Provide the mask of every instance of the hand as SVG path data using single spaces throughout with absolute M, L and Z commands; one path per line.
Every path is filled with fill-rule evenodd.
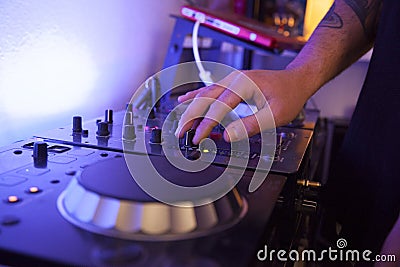
M 191 101 L 190 105 L 182 115 L 176 133 L 177 137 L 182 137 L 184 132 L 192 128 L 196 128 L 196 132 L 192 142 L 197 144 L 209 135 L 213 127 L 217 125 L 231 109 L 235 108 L 243 100 L 254 103 L 257 107 L 258 111 L 252 115 L 230 123 L 225 129 L 224 138 L 227 142 L 240 140 L 249 137 L 267 129 L 287 124 L 296 117 L 303 107 L 309 96 L 302 90 L 301 77 L 290 70 L 275 71 L 263 70 L 250 70 L 233 72 L 217 83 L 212 85 L 189 92 L 177 98 L 179 102 Z M 240 127 L 242 122 L 245 127 Z M 199 117 L 205 117 L 200 120 Z

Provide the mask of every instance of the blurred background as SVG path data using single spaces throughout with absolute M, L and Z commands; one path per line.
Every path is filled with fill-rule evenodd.
M 179 0 L 150 1 L 134 0 L 89 0 L 85 1 L 73 0 L 14 0 L 0 2 L 0 146 L 29 137 L 36 133 L 71 123 L 72 116 L 81 115 L 86 120 L 103 114 L 104 109 L 110 108 L 117 110 L 123 109 L 135 90 L 149 76 L 162 69 L 164 59 L 175 21 L 169 14 L 178 14 L 182 5 L 187 3 L 222 11 L 233 12 L 252 17 L 265 23 L 288 35 L 306 35 L 310 33 L 333 0 L 193 0 L 189 1 Z M 323 117 L 346 120 L 350 118 L 370 60 L 366 57 L 355 64 L 347 71 L 326 86 L 314 96 L 309 105 L 321 109 Z M 276 54 L 257 52 L 253 56 L 252 68 L 282 69 L 294 58 L 294 53 Z M 243 53 L 242 48 L 222 45 L 222 56 L 217 60 L 230 65 L 237 66 L 236 61 Z M 304 21 L 313 17 L 315 21 L 306 23 L 309 28 L 305 27 Z
M 158 1 L 124 0 L 89 0 L 85 1 L 73 0 L 16 0 L 12 1 L 1 1 L 0 8 L 0 145 L 31 136 L 35 132 L 69 124 L 72 116 L 78 114 L 88 119 L 102 114 L 105 108 L 122 109 L 129 100 L 133 92 L 150 75 L 161 69 L 164 57 L 174 23 L 173 19 L 168 16 L 172 13 L 178 14 L 183 1 L 177 0 Z

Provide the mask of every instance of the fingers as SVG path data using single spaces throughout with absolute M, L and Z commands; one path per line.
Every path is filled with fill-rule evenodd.
M 230 142 L 234 142 L 248 138 L 256 134 L 269 129 L 275 128 L 275 123 L 274 118 L 271 111 L 268 106 L 266 106 L 254 114 L 233 122 L 225 128 L 224 137 L 225 141 Z
M 200 89 L 190 91 L 188 92 L 184 95 L 179 96 L 177 100 L 178 100 L 179 103 L 181 103 L 192 99 L 200 92 L 206 88 L 198 88 Z
M 193 99 L 185 111 L 182 115 L 179 121 L 175 134 L 178 137 L 182 137 L 184 132 L 188 130 L 192 127 L 194 120 L 200 117 L 204 116 L 204 115 L 208 108 L 215 100 L 215 99 L 219 97 L 225 89 L 225 88 L 218 85 L 211 85 L 213 86 L 206 87 L 195 91 L 199 92 L 194 96 L 189 93 L 181 97 L 185 100 L 187 95 L 187 99 Z
M 233 92 L 229 90 L 225 90 L 210 106 L 208 111 L 205 115 L 205 117 L 196 128 L 196 132 L 193 138 L 193 143 L 197 144 L 203 139 L 207 137 L 215 126 L 234 108 L 239 104 L 242 100 L 238 95 Z
M 231 111 L 243 100 L 254 98 L 256 96 L 262 96 L 256 101 L 266 103 L 265 97 L 255 83 L 245 74 L 241 72 L 234 72 L 222 79 L 219 83 L 190 92 L 178 98 L 178 102 L 192 101 L 182 115 L 175 133 L 176 137 L 182 137 L 184 132 L 192 128 L 196 128 L 196 132 L 192 142 L 197 144 L 203 139 L 207 137 L 215 126 Z M 260 111 L 253 115 L 238 121 L 229 125 L 225 133 L 225 140 L 230 141 L 240 140 L 257 133 L 264 128 L 269 128 L 271 124 L 272 115 L 266 116 L 265 110 L 261 109 Z M 193 122 L 197 119 L 198 127 L 194 126 Z M 200 117 L 205 118 L 198 122 Z M 260 121 L 265 124 L 260 126 Z

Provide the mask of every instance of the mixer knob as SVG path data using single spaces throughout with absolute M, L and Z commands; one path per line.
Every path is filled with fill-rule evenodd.
M 47 143 L 40 141 L 34 143 L 33 151 L 34 165 L 37 168 L 46 168 L 47 164 L 48 152 Z
M 72 129 L 73 133 L 81 133 L 82 131 L 82 117 L 78 116 L 74 116 L 73 119 L 73 127 Z
M 123 135 L 123 139 L 128 140 L 134 140 L 136 137 L 135 130 L 135 126 L 133 125 L 125 125 L 124 128 Z
M 108 127 L 108 123 L 106 122 L 100 122 L 98 124 L 97 123 L 98 129 L 96 133 L 98 136 L 105 137 L 110 135 L 110 133 Z
M 186 132 L 185 131 L 184 140 L 184 146 L 187 148 L 197 148 L 198 146 L 193 143 L 193 139 L 195 134 L 195 130 L 193 129 L 191 129 Z
M 162 137 L 161 139 L 162 130 L 158 128 L 153 128 L 155 129 L 152 129 L 151 137 L 150 141 L 151 143 L 160 144 Z
M 106 110 L 105 111 L 105 122 L 112 124 L 113 122 L 113 111 L 114 110 L 108 109 Z
M 47 153 L 47 143 L 40 141 L 34 143 L 33 152 L 33 157 L 36 158 L 47 158 L 48 154 Z
M 133 123 L 133 113 L 129 111 L 128 110 L 125 114 L 125 125 L 132 125 Z

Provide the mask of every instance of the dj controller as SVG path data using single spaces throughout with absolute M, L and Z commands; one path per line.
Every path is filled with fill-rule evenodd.
M 192 142 L 193 132 L 189 131 L 176 143 L 168 143 L 169 138 L 173 138 L 180 112 L 167 116 L 165 112 L 154 108 L 147 117 L 127 104 L 126 110 L 115 112 L 107 109 L 104 116 L 91 120 L 85 120 L 79 116 L 73 116 L 71 125 L 35 135 L 27 140 L 16 142 L 0 149 L 0 264 L 15 266 L 41 266 L 45 265 L 78 266 L 163 266 L 180 267 L 253 266 L 257 260 L 257 251 L 273 239 L 271 216 L 279 200 L 289 207 L 296 197 L 295 189 L 298 180 L 307 179 L 306 169 L 309 163 L 312 143 L 318 117 L 318 111 L 306 110 L 304 121 L 299 125 L 276 128 L 273 134 L 275 150 L 273 155 L 261 155 L 260 134 L 250 138 L 248 151 L 232 150 L 222 137 L 223 126 L 216 126 L 209 137 L 216 143 L 214 147 L 195 146 Z M 126 164 L 127 154 L 137 163 L 139 169 L 145 167 L 140 165 L 144 157 L 149 158 L 155 168 L 171 182 L 186 186 L 200 186 L 212 182 L 228 167 L 230 158 L 244 159 L 246 163 L 240 181 L 227 193 L 218 199 L 199 205 L 176 206 L 163 203 L 143 190 L 135 180 Z M 166 153 L 172 150 L 180 153 L 190 160 L 197 160 L 202 154 L 211 153 L 214 158 L 206 169 L 188 174 L 169 163 Z M 270 170 L 265 180 L 256 191 L 250 193 L 248 187 L 261 159 L 270 162 Z

